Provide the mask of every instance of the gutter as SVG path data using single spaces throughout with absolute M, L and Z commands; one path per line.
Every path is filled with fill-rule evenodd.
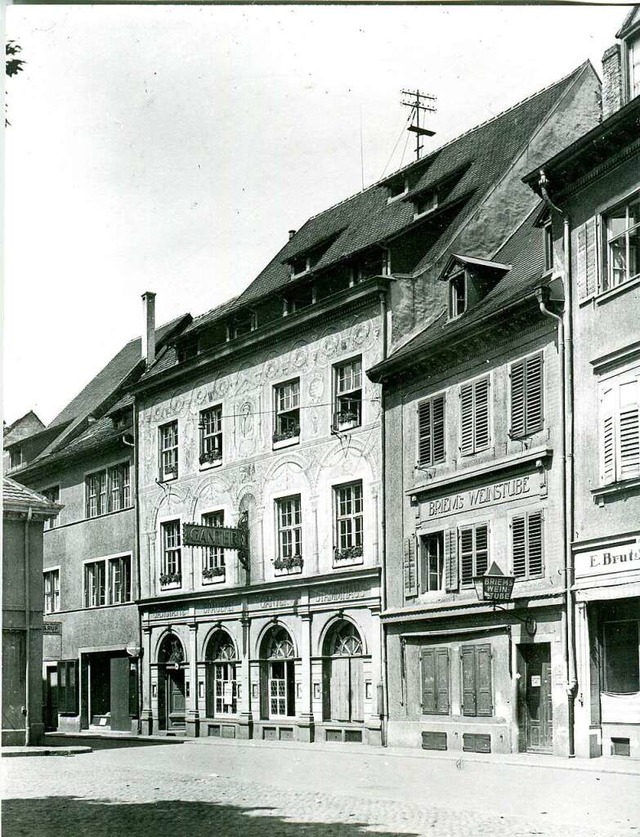
M 380 392 L 381 485 L 381 578 L 380 594 L 381 613 L 385 613 L 387 600 L 386 593 L 386 441 L 386 421 L 384 401 L 384 387 L 381 385 Z M 384 687 L 388 682 L 386 636 L 384 624 L 380 619 L 380 646 L 382 682 L 379 687 L 382 694 L 382 699 L 378 708 L 381 715 L 381 746 L 387 746 L 387 729 L 389 714 L 389 705 L 388 690 Z M 383 362 L 387 355 L 387 307 L 386 292 L 380 291 L 380 307 L 382 352 Z
M 31 659 L 31 626 L 30 563 L 30 527 L 33 515 L 33 508 L 29 505 L 24 526 L 24 554 L 25 612 L 26 645 L 25 662 L 25 705 L 23 709 L 23 713 L 25 720 L 25 746 L 31 746 L 31 729 L 30 702 L 31 696 L 30 681 Z

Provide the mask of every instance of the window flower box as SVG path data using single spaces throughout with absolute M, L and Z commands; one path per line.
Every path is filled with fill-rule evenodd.
M 164 467 L 163 474 L 163 479 L 172 478 L 176 478 L 178 474 L 178 469 L 177 465 L 175 466 L 168 466 Z
M 335 414 L 335 419 L 338 429 L 355 426 L 358 422 L 358 414 L 349 410 L 343 410 L 345 411 L 340 411 Z
M 303 564 L 303 560 L 301 555 L 293 555 L 295 556 L 280 558 L 276 558 L 273 563 L 276 570 L 289 570 L 297 568 L 302 568 Z
M 363 554 L 363 547 L 360 545 L 355 545 L 341 550 L 337 548 L 334 549 L 334 561 L 353 561 L 362 558 Z
M 181 582 L 181 573 L 162 573 L 159 578 L 161 586 L 167 586 L 171 584 L 175 584 L 179 585 Z
M 214 464 L 222 462 L 222 452 L 219 450 L 211 450 L 213 451 L 203 452 L 199 457 L 199 461 L 201 465 L 208 464 Z
M 285 430 L 278 432 L 274 432 L 272 439 L 274 444 L 280 442 L 295 439 L 300 435 L 300 425 L 294 425 L 289 428 Z
M 217 566 L 215 567 L 211 567 L 203 568 L 202 575 L 204 579 L 210 579 L 224 577 L 226 571 L 224 566 Z

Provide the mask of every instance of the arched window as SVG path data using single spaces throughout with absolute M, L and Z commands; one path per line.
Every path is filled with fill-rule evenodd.
M 262 643 L 261 654 L 262 659 L 261 666 L 262 673 L 261 682 L 261 715 L 266 718 L 286 717 L 295 715 L 295 688 L 294 647 L 290 636 L 286 629 L 280 626 L 276 626 L 267 633 Z
M 167 665 L 177 668 L 180 664 L 184 662 L 184 653 L 182 644 L 179 638 L 173 634 L 167 634 L 162 641 L 158 654 L 158 662 Z
M 238 690 L 237 677 L 237 654 L 235 646 L 230 636 L 224 631 L 220 630 L 215 632 L 209 641 L 205 652 L 207 689 L 206 694 L 206 712 L 209 717 L 237 713 L 237 694 Z
M 329 630 L 324 643 L 323 686 L 323 719 L 344 722 L 362 722 L 364 717 L 363 647 L 361 637 L 356 627 L 350 621 L 340 620 Z

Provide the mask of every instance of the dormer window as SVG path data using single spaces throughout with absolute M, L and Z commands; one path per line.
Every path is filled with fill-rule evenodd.
M 301 256 L 294 259 L 290 262 L 291 278 L 296 278 L 309 272 L 311 268 L 311 261 L 310 256 L 306 255 L 307 256 Z
M 308 284 L 303 287 L 299 287 L 295 290 L 285 296 L 283 300 L 283 317 L 313 305 L 316 301 L 316 297 L 315 286 L 312 284 Z
M 255 312 L 245 312 L 238 315 L 227 324 L 227 340 L 235 339 L 249 333 L 257 328 L 257 316 Z
M 16 468 L 20 466 L 25 462 L 23 449 L 20 445 L 12 448 L 9 452 L 10 464 L 10 469 Z
M 462 270 L 452 276 L 449 282 L 449 315 L 450 319 L 458 317 L 465 311 L 467 302 L 466 275 L 466 271 Z
M 436 209 L 438 205 L 438 195 L 437 191 L 432 191 L 416 198 L 414 202 L 414 219 L 421 217 Z
M 177 345 L 177 358 L 179 364 L 197 356 L 199 348 L 198 343 L 198 337 L 186 340 Z
M 640 94 L 640 34 L 637 34 L 635 38 L 627 43 L 628 66 L 628 79 L 629 101 Z
M 388 184 L 388 196 L 387 200 L 389 204 L 408 193 L 409 188 L 408 179 L 405 177 L 395 180 Z

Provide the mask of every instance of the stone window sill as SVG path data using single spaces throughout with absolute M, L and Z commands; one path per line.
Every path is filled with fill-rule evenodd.
M 633 478 L 599 487 L 590 491 L 595 503 L 602 507 L 606 504 L 607 499 L 612 499 L 624 492 L 636 490 L 640 487 L 640 475 Z

